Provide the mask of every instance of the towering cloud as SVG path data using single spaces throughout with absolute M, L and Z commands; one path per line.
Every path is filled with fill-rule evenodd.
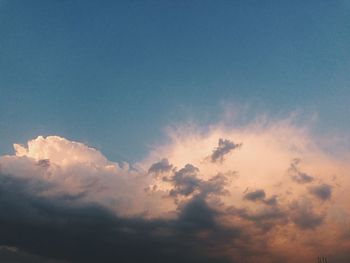
M 14 144 L 15 154 L 0 156 L 0 209 L 5 212 L 0 213 L 0 259 L 15 258 L 19 261 L 66 262 L 259 262 L 313 262 L 319 256 L 327 256 L 330 262 L 349 262 L 350 258 L 350 207 L 347 194 L 350 189 L 349 164 L 346 155 L 340 160 L 322 150 L 316 137 L 311 136 L 307 129 L 297 127 L 288 120 L 276 122 L 256 122 L 240 128 L 230 128 L 215 124 L 206 132 L 184 126 L 169 132 L 169 142 L 162 145 L 156 145 L 145 159 L 133 164 L 119 163 L 108 160 L 101 152 L 86 145 L 56 136 L 38 137 L 23 145 Z

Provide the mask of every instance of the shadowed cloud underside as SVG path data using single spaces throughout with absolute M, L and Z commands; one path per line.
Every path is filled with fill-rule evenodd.
M 345 193 L 349 189 L 348 162 L 336 160 L 321 149 L 305 127 L 300 129 L 289 119 L 280 121 L 258 121 L 239 128 L 225 127 L 218 124 L 203 132 L 192 125 L 175 127 L 168 130 L 168 142 L 153 147 L 146 158 L 135 163 L 116 163 L 108 160 L 101 152 L 82 143 L 74 142 L 58 136 L 38 137 L 24 145 L 14 144 L 15 154 L 0 156 L 0 208 L 7 213 L 0 214 L 1 257 L 13 256 L 50 262 L 113 262 L 117 261 L 140 262 L 256 262 L 310 262 L 321 253 L 337 262 L 346 262 L 350 259 L 349 216 L 350 209 Z

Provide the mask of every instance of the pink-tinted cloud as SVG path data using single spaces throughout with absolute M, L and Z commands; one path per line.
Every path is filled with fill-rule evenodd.
M 168 143 L 154 146 L 146 158 L 135 164 L 120 164 L 110 161 L 98 151 L 85 145 L 56 136 L 39 137 L 28 142 L 26 146 L 15 144 L 15 154 L 0 157 L 0 173 L 8 179 L 1 180 L 3 188 L 5 180 L 20 182 L 19 192 L 37 201 L 42 198 L 49 200 L 64 200 L 64 205 L 81 205 L 95 204 L 126 220 L 131 217 L 160 226 L 155 229 L 144 222 L 143 226 L 155 235 L 181 240 L 186 248 L 198 252 L 203 250 L 206 258 L 222 258 L 234 262 L 313 262 L 317 256 L 326 256 L 339 262 L 347 262 L 350 258 L 350 222 L 349 218 L 350 208 L 347 194 L 350 189 L 350 179 L 347 153 L 342 152 L 343 158 L 325 152 L 319 141 L 307 128 L 295 125 L 291 119 L 279 121 L 257 121 L 238 128 L 229 128 L 221 124 L 213 125 L 205 132 L 194 125 L 183 125 L 168 131 Z M 178 237 L 174 233 L 186 233 L 184 226 L 191 226 L 185 235 Z M 198 241 L 198 247 L 188 247 L 192 240 Z M 127 223 L 126 233 L 132 233 L 133 227 Z M 163 222 L 161 228 L 159 220 Z

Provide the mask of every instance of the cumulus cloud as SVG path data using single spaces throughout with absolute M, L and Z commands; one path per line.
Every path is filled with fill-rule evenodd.
M 97 150 L 80 143 L 72 141 L 56 136 L 51 136 L 45 137 L 40 136 L 37 138 L 29 141 L 27 146 L 14 145 L 15 151 L 15 155 L 9 155 L 0 157 L 1 171 L 5 174 L 10 174 L 15 178 L 30 180 L 33 179 L 38 180 L 46 185 L 41 191 L 36 193 L 44 197 L 51 197 L 64 195 L 68 198 L 77 199 L 81 202 L 96 202 L 113 210 L 124 215 L 130 215 L 142 213 L 147 213 L 151 216 L 166 211 L 171 202 L 164 201 L 159 205 L 160 194 L 149 196 L 145 193 L 144 188 L 151 185 L 153 179 L 144 175 L 143 171 L 135 167 L 130 168 L 130 165 L 126 164 L 121 165 L 110 161 Z
M 168 183 L 168 190 L 166 191 L 170 197 L 174 197 L 177 203 L 181 197 L 189 197 L 191 198 L 195 196 L 207 197 L 210 195 L 223 195 L 229 193 L 225 188 L 229 181 L 229 177 L 233 175 L 231 171 L 225 174 L 219 173 L 206 180 L 199 178 L 201 177 L 200 170 L 196 167 L 191 164 L 187 164 L 182 168 L 177 171 L 177 168 L 173 168 L 171 174 L 167 176 L 162 176 L 162 183 Z M 146 189 L 149 191 L 158 191 L 158 185 L 156 184 L 150 189 Z M 158 163 L 154 163 L 148 170 L 154 170 L 155 164 L 158 168 Z M 167 162 L 167 167 L 173 167 L 173 165 L 171 165 Z
M 206 204 L 205 200 L 196 198 L 185 204 L 180 208 L 178 218 L 170 220 L 158 219 L 146 219 L 140 216 L 128 217 L 122 217 L 95 203 L 87 203 L 73 202 L 60 197 L 43 198 L 37 195 L 37 191 L 28 186 L 27 180 L 0 174 L 0 189 L 1 193 L 0 204 L 1 209 L 7 213 L 0 213 L 0 231 L 1 239 L 0 244 L 3 248 L 0 252 L 0 257 L 15 259 L 19 257 L 27 262 L 144 262 L 160 261 L 172 262 L 228 262 L 228 257 L 216 250 L 223 244 L 239 236 L 238 231 L 231 227 L 225 227 L 215 221 L 215 211 Z M 214 248 L 210 248 L 210 242 L 214 242 Z M 207 253 L 202 253 L 200 249 L 206 249 Z M 210 236 L 201 235 L 208 232 Z M 228 236 L 224 233 L 234 233 Z M 46 258 L 55 258 L 52 261 Z M 6 253 L 1 253 L 4 249 Z
M 15 154 L 0 156 L 0 208 L 7 213 L 0 213 L 0 257 L 14 257 L 33 258 L 43 262 L 163 262 L 313 262 L 321 251 L 330 259 L 345 263 L 350 261 L 350 223 L 349 219 L 350 207 L 347 201 L 347 194 L 350 187 L 348 157 L 338 158 L 324 151 L 315 137 L 306 129 L 295 126 L 289 119 L 275 122 L 258 121 L 239 128 L 224 127 L 220 124 L 214 125 L 204 132 L 200 129 L 183 126 L 169 130 L 169 139 L 167 143 L 155 146 L 145 159 L 133 164 L 116 163 L 107 159 L 101 152 L 86 145 L 57 136 L 37 137 L 24 145 L 14 144 Z M 245 145 L 234 154 L 229 153 L 241 145 L 224 138 L 234 138 Z
M 42 136 L 38 136 L 37 138 L 28 142 L 26 147 L 22 145 L 18 144 L 14 144 L 15 155 L 19 157 L 25 156 L 34 159 L 38 161 L 43 160 L 48 160 L 52 163 L 61 165 L 62 166 L 66 166 L 79 163 L 92 164 L 106 165 L 110 163 L 105 156 L 95 149 L 78 142 L 70 141 L 64 138 L 57 136 L 49 136 L 45 138 Z
M 187 196 L 191 194 L 196 190 L 198 190 L 201 181 L 198 177 L 197 175 L 199 171 L 199 169 L 194 166 L 190 164 L 186 164 L 185 167 L 176 172 L 175 173 L 169 180 L 173 181 L 174 188 L 170 191 L 170 195 L 173 196 L 182 195 Z

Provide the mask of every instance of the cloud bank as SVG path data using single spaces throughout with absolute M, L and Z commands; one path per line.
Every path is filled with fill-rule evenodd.
M 26 145 L 14 144 L 15 154 L 0 157 L 0 231 L 0 258 L 11 258 L 18 262 L 40 261 L 45 262 L 312 262 L 319 256 L 326 256 L 329 262 L 350 262 L 350 207 L 348 195 L 350 189 L 349 154 L 343 154 L 340 158 L 323 150 L 317 139 L 306 128 L 295 125 L 291 119 L 279 121 L 258 121 L 239 127 L 229 127 L 219 124 L 213 125 L 205 131 L 192 125 L 183 125 L 168 130 L 168 143 L 154 146 L 145 159 L 133 164 L 112 162 L 100 152 L 86 145 L 57 136 L 39 137 L 28 141 Z

